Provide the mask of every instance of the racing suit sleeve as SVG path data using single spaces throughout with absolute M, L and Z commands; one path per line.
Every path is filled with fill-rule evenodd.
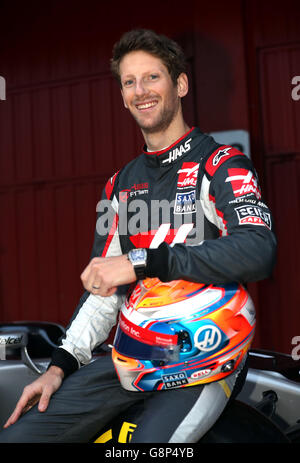
M 211 228 L 217 228 L 220 236 L 215 239 L 207 239 L 196 245 L 176 244 L 172 247 L 164 242 L 156 249 L 148 249 L 147 276 L 152 277 L 156 276 L 163 281 L 170 281 L 174 279 L 182 279 L 209 284 L 223 284 L 231 282 L 237 282 L 244 283 L 261 280 L 270 276 L 275 262 L 276 250 L 276 240 L 271 212 L 261 197 L 261 192 L 255 170 L 251 162 L 246 156 L 237 155 L 224 162 L 211 177 L 207 171 L 203 178 L 201 187 L 200 200 L 205 219 Z
M 66 335 L 62 340 L 62 344 L 54 351 L 50 365 L 59 366 L 64 371 L 65 377 L 77 369 L 83 364 L 87 364 L 91 359 L 93 349 L 98 345 L 102 344 L 107 338 L 112 328 L 116 323 L 118 311 L 124 299 L 124 288 L 119 288 L 115 294 L 109 297 L 103 297 L 86 292 L 82 296 L 66 331 Z M 106 257 L 115 256 L 122 254 L 117 229 L 118 214 L 114 202 L 114 193 L 113 188 L 117 174 L 108 181 L 103 192 L 101 200 L 97 207 L 97 222 L 91 258 L 98 256 Z M 105 216 L 105 221 L 100 219 Z M 106 227 L 102 227 L 105 222 Z

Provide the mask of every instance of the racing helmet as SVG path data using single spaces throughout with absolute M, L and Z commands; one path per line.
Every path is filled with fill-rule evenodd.
M 255 332 L 255 309 L 251 297 L 241 284 L 235 283 L 217 286 L 179 280 L 163 282 L 156 278 L 149 278 L 139 281 L 121 308 L 112 353 L 113 362 L 121 384 L 128 391 L 150 391 L 192 386 L 223 379 L 237 369 L 247 354 Z

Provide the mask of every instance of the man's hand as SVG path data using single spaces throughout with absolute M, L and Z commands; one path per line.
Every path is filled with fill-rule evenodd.
M 103 297 L 110 296 L 116 292 L 118 286 L 131 283 L 136 281 L 136 275 L 133 267 L 125 254 L 120 256 L 103 258 L 98 257 L 93 258 L 83 272 L 81 278 L 84 288 L 93 294 L 103 296 Z
M 47 408 L 51 397 L 54 392 L 58 390 L 62 382 L 64 375 L 63 371 L 59 367 L 51 366 L 49 370 L 32 383 L 25 387 L 14 411 L 5 424 L 4 429 L 15 423 L 19 418 L 22 415 L 39 402 L 38 409 L 40 412 L 44 412 Z

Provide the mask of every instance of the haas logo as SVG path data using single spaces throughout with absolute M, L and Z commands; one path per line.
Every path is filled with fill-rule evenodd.
M 182 167 L 178 172 L 179 175 L 177 184 L 178 188 L 192 187 L 196 186 L 199 167 L 199 163 L 189 162 L 183 162 Z
M 211 351 L 217 348 L 220 344 L 222 340 L 222 336 L 220 330 L 216 326 L 210 325 L 204 325 L 197 330 L 194 339 L 196 348 L 197 347 L 202 351 L 207 352 Z
M 261 199 L 261 192 L 257 180 L 254 175 L 254 173 L 248 170 L 239 168 L 231 168 L 227 170 L 229 175 L 224 182 L 229 182 L 231 183 L 234 195 L 237 197 L 243 196 L 249 194 L 254 194 L 257 199 Z

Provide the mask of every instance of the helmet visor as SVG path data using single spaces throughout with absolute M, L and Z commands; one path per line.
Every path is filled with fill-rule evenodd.
M 125 333 L 119 325 L 118 325 L 115 336 L 114 343 L 114 347 L 116 351 L 125 356 L 136 359 L 143 360 L 157 361 L 161 361 L 165 363 L 176 361 L 179 359 L 180 346 L 176 344 L 163 345 L 151 344 L 132 337 Z

